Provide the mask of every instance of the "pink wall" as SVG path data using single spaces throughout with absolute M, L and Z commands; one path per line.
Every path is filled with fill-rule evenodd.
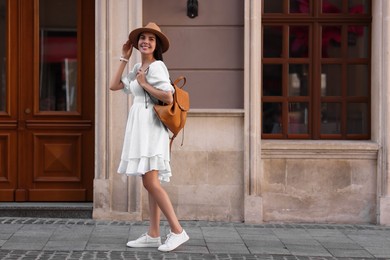
M 180 75 L 185 75 L 187 79 L 186 89 L 191 93 L 191 108 L 214 109 L 243 109 L 244 103 L 244 1 L 230 0 L 209 0 L 205 1 L 199 0 L 199 12 L 197 17 L 192 19 L 187 16 L 187 1 L 181 0 L 171 0 L 167 1 L 155 0 L 143 0 L 143 24 L 153 21 L 160 25 L 162 29 L 170 39 L 171 43 L 170 49 L 164 56 L 164 60 L 169 69 L 173 79 Z

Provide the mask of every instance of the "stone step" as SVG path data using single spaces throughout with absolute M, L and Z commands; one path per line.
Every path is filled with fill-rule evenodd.
M 65 203 L 57 202 L 59 203 L 37 202 L 2 202 L 0 205 L 0 217 L 21 217 L 44 218 L 71 218 L 92 219 L 93 203 Z

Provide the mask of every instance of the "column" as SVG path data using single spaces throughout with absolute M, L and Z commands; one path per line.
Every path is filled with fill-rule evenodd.
M 261 137 L 260 139 L 261 127 L 260 116 L 259 111 L 261 111 L 261 93 L 260 89 L 261 83 L 261 51 L 261 1 L 255 0 L 245 0 L 245 70 L 244 74 L 245 86 L 245 139 L 245 144 L 244 179 L 245 188 L 244 220 L 248 223 L 260 223 L 263 221 L 262 200 L 257 184 L 261 175 Z
M 95 129 L 95 167 L 94 190 L 94 202 L 93 217 L 99 219 L 132 220 L 140 220 L 142 216 L 141 184 L 139 178 L 130 178 L 117 174 L 117 168 L 119 163 L 127 117 L 131 99 L 119 91 L 112 92 L 108 89 L 110 78 L 118 66 L 122 46 L 127 39 L 129 33 L 132 29 L 142 26 L 142 1 L 130 0 L 101 0 L 96 2 L 95 11 L 96 29 L 96 62 L 95 66 L 96 74 L 96 98 L 95 102 L 96 108 Z M 139 58 L 134 55 L 130 61 L 128 66 L 130 69 Z
M 373 117 L 379 117 L 380 134 L 379 139 L 382 148 L 378 157 L 378 184 L 379 206 L 379 217 L 378 222 L 382 225 L 390 225 L 390 170 L 388 165 L 390 161 L 390 153 L 389 155 L 390 141 L 389 135 L 390 127 L 390 121 L 389 117 L 390 113 L 390 87 L 390 44 L 390 2 L 386 0 L 380 1 L 373 1 L 373 23 L 372 28 L 378 28 L 373 30 L 373 73 L 372 77 L 378 76 L 379 82 L 379 99 L 380 107 L 378 113 L 373 112 Z M 379 55 L 378 60 L 380 62 L 376 62 L 377 55 Z M 379 51 L 376 47 L 379 47 Z

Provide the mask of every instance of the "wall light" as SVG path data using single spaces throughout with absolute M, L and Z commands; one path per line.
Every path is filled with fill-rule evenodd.
M 198 16 L 198 0 L 188 0 L 187 3 L 187 16 L 191 18 L 196 18 L 194 17 Z

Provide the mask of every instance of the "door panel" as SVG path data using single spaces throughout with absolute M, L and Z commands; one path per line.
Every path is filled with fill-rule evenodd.
M 17 48 L 10 48 L 13 42 L 17 42 L 17 35 L 9 33 L 15 31 L 18 25 L 17 21 L 18 17 L 10 16 L 9 13 L 17 12 L 18 4 L 16 1 L 0 0 L 0 13 L 5 14 L 0 16 L 0 32 L 1 36 L 0 41 L 0 201 L 13 201 L 15 198 L 15 190 L 17 187 L 17 171 L 18 159 L 17 155 L 18 143 L 17 128 L 18 130 L 17 109 L 17 105 L 16 101 L 17 97 L 18 89 L 17 81 L 11 81 L 8 79 L 13 78 L 17 79 L 17 66 L 16 59 L 12 60 L 8 57 L 17 57 Z
M 0 196 L 1 200 L 10 201 L 14 201 L 14 189 L 16 186 L 16 175 L 11 173 L 17 169 L 16 162 L 15 158 L 17 157 L 16 141 L 17 139 L 15 131 L 9 131 L 8 133 L 5 131 L 1 131 L 0 134 Z
M 94 39 L 94 0 L 6 0 L 9 7 L 15 5 L 13 10 L 8 9 L 9 17 L 19 17 L 14 21 L 7 20 L 17 31 L 7 31 L 8 38 L 13 42 L 7 48 L 9 64 L 17 63 L 16 73 L 12 74 L 12 66 L 7 67 L 7 91 L 6 106 L 11 112 L 14 105 L 16 112 L 8 114 L 4 111 L 0 116 L 0 201 L 92 201 L 92 186 L 94 167 L 94 43 L 90 38 Z M 11 85 L 17 86 L 17 91 L 11 91 Z M 5 148 L 8 152 L 4 156 Z M 10 56 L 13 51 L 16 55 Z

